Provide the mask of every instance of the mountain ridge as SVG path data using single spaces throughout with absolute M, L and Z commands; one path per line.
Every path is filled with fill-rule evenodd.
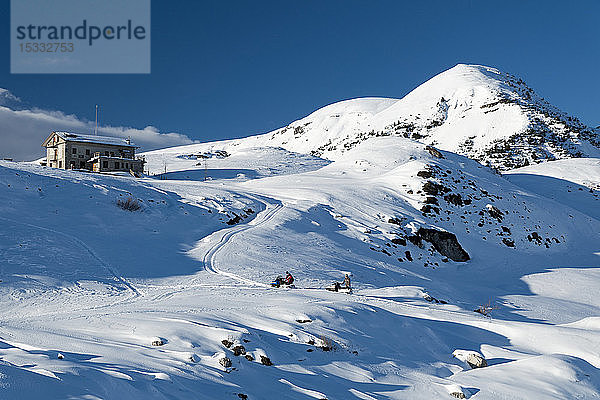
M 600 157 L 600 138 L 598 129 L 591 128 L 549 103 L 517 77 L 494 68 L 480 65 L 459 64 L 428 80 L 400 99 L 368 97 L 345 100 L 325 106 L 283 127 L 270 132 L 245 138 L 186 146 L 201 149 L 208 146 L 239 147 L 281 147 L 294 152 L 305 153 L 332 160 L 369 138 L 380 136 L 402 136 L 463 155 L 502 171 L 553 160 L 584 157 Z

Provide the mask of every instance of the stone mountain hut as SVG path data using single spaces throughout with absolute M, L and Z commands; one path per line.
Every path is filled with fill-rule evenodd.
M 135 155 L 136 146 L 128 139 L 104 136 L 84 135 L 65 132 L 53 132 L 42 142 L 42 147 L 46 147 L 46 166 L 63 169 L 78 169 L 99 172 L 125 171 L 137 175 L 143 172 L 145 160 Z

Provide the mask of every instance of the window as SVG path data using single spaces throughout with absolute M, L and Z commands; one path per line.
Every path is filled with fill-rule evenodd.
M 85 152 L 86 155 L 90 155 L 90 149 L 86 149 Z
M 72 148 L 72 154 L 77 154 L 77 149 L 76 148 Z
M 109 156 L 109 152 L 107 151 L 105 151 L 105 156 Z
M 58 164 L 58 168 L 62 168 L 62 161 L 59 161 Z
M 107 169 L 108 167 L 108 161 L 103 161 L 103 168 Z
M 120 167 L 119 162 L 115 162 L 114 165 L 115 165 L 115 169 L 119 169 Z
M 110 152 L 110 156 L 113 157 L 115 156 L 115 153 L 114 152 Z
M 125 168 L 128 169 L 129 169 L 129 164 L 127 163 L 125 163 Z

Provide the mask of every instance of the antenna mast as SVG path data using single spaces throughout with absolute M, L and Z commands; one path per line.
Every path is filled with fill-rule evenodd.
M 204 181 L 207 181 L 207 158 L 209 157 L 205 156 L 204 159 Z
M 98 111 L 99 107 L 97 104 L 95 107 L 95 126 L 94 135 L 98 136 L 97 135 L 98 125 Z

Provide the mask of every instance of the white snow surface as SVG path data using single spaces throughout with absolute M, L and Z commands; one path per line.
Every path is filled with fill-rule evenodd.
M 569 182 L 593 189 L 600 189 L 600 158 L 577 158 L 573 159 L 560 160 L 542 163 L 514 169 L 506 172 L 508 180 L 517 178 L 509 175 L 517 175 L 521 176 L 526 175 L 551 178 L 558 180 Z
M 600 220 L 597 189 L 586 186 L 596 159 L 577 160 L 587 165 L 576 169 L 546 162 L 534 170 L 514 171 L 504 177 L 463 156 L 443 151 L 444 158 L 433 157 L 421 143 L 395 136 L 369 138 L 328 160 L 300 153 L 308 148 L 261 147 L 259 139 L 186 146 L 146 154 L 152 168 L 164 174 L 141 179 L 51 169 L 30 164 L 0 162 L 0 399 L 239 399 L 241 393 L 251 399 L 445 399 L 457 392 L 474 399 L 597 399 L 600 395 L 600 300 Z M 328 130 L 339 123 L 352 125 L 403 104 L 387 99 L 363 99 L 327 110 Z M 420 227 L 451 231 L 471 258 L 465 262 L 450 261 L 428 242 L 411 242 Z M 490 366 L 473 371 L 452 355 L 458 349 L 482 353 Z M 296 289 L 271 288 L 268 283 L 288 269 L 295 275 Z M 334 280 L 342 281 L 344 273 L 352 273 L 353 294 L 324 291 Z M 136 198 L 142 209 L 132 212 L 117 207 L 118 200 Z M 576 190 L 547 192 L 548 179 L 558 180 Z M 488 317 L 472 311 L 488 304 L 493 310 Z M 249 359 L 231 352 L 236 345 L 243 345 Z M 438 184 L 439 194 L 425 194 L 424 186 Z M 224 369 L 219 360 L 229 357 L 233 366 Z M 261 356 L 270 358 L 272 366 L 261 365 Z M 207 157 L 206 180 L 201 152 Z

